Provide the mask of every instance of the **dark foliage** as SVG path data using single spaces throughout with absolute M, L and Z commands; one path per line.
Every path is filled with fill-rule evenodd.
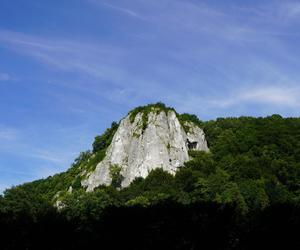
M 95 153 L 102 150 L 107 148 L 110 144 L 112 140 L 113 136 L 115 133 L 119 125 L 117 122 L 114 122 L 111 124 L 111 128 L 107 129 L 101 136 L 96 136 L 92 146 L 93 146 L 93 152 Z
M 13 218 L 6 212 L 0 212 L 1 234 L 1 249 L 87 249 L 91 248 L 98 249 L 171 249 L 298 249 L 300 244 L 297 232 L 300 226 L 299 219 L 299 208 L 289 204 L 272 206 L 263 211 L 247 217 L 239 217 L 233 206 L 224 206 L 214 203 L 196 203 L 184 205 L 167 200 L 158 204 L 146 208 L 141 206 L 128 207 L 124 206 L 118 207 L 108 207 L 102 211 L 102 217 L 94 216 L 87 222 L 84 217 L 69 217 L 63 212 L 59 212 L 50 208 L 42 213 L 38 213 L 36 219 L 25 212 L 19 213 Z

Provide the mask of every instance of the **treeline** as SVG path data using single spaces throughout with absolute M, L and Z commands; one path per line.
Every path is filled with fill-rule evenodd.
M 33 216 L 25 211 L 12 214 L 8 211 L 0 213 L 0 219 L 1 249 L 90 249 L 134 249 L 138 250 L 149 249 L 249 249 L 299 249 L 299 207 L 288 203 L 272 205 L 265 209 L 246 216 L 239 214 L 233 205 L 222 205 L 211 202 L 201 203 L 201 202 L 185 205 L 169 200 L 164 201 L 147 207 L 137 205 L 131 206 L 107 206 L 104 210 L 100 204 L 100 209 L 86 207 L 85 212 L 79 211 L 75 216 L 71 216 L 66 210 L 58 211 L 52 207 L 40 211 Z
M 214 121 L 202 122 L 195 116 L 185 114 L 181 119 L 195 121 L 204 128 L 211 153 L 190 151 L 191 160 L 178 170 L 175 176 L 158 169 L 151 172 L 146 179 L 136 178 L 128 188 L 119 189 L 119 181 L 122 176 L 114 175 L 114 185 L 108 187 L 100 186 L 94 192 L 86 193 L 80 184 L 82 168 L 91 169 L 103 157 L 117 127 L 116 123 L 101 136 L 96 137 L 92 152 L 81 153 L 67 172 L 45 179 L 8 189 L 0 199 L 0 220 L 5 249 L 13 249 L 20 246 L 21 249 L 37 249 L 44 242 L 48 242 L 49 249 L 72 249 L 83 248 L 95 243 L 101 249 L 104 245 L 126 247 L 130 249 L 150 249 L 161 247 L 168 249 L 199 249 L 204 246 L 210 246 L 209 249 L 251 249 L 258 248 L 258 241 L 266 249 L 272 246 L 280 246 L 284 249 L 295 247 L 300 242 L 295 235 L 299 229 L 300 181 L 300 118 L 283 118 L 278 115 L 262 118 L 243 117 L 237 118 L 221 118 Z M 58 196 L 60 200 L 58 212 L 53 206 Z M 62 240 L 61 246 L 57 240 Z M 49 235 L 53 235 L 52 242 Z

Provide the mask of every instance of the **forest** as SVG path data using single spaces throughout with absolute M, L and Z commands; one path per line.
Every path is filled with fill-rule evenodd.
M 96 136 L 92 150 L 80 153 L 68 171 L 46 178 L 7 189 L 0 198 L 0 211 L 1 249 L 85 249 L 93 246 L 97 249 L 113 249 L 121 247 L 127 249 L 154 249 L 158 248 L 171 249 L 268 249 L 272 247 L 284 249 L 296 249 L 300 247 L 300 242 L 298 236 L 300 221 L 300 118 L 284 118 L 279 115 L 260 117 L 219 118 L 211 121 L 201 121 L 194 115 L 184 114 L 178 116 L 181 121 L 191 120 L 203 128 L 207 139 L 210 153 L 190 150 L 190 160 L 173 175 L 158 169 L 154 170 L 145 178 L 137 178 L 127 187 L 120 190 L 120 181 L 122 177 L 116 166 L 112 172 L 112 184 L 108 186 L 100 186 L 93 192 L 85 192 L 81 185 L 79 173 L 83 168 L 92 169 L 105 156 L 105 152 L 118 126 L 116 122 L 100 136 Z M 60 203 L 59 209 L 54 206 L 59 197 Z

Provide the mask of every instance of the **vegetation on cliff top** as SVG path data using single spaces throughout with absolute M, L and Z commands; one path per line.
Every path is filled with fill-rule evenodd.
M 148 121 L 148 116 L 150 112 L 154 112 L 158 113 L 163 111 L 164 112 L 166 113 L 171 110 L 175 112 L 176 112 L 175 109 L 168 107 L 163 103 L 159 102 L 158 103 L 146 105 L 147 106 L 139 106 L 132 110 L 128 113 L 130 122 L 133 123 L 137 115 L 137 114 L 141 113 L 142 115 L 142 119 L 141 126 L 143 132 L 146 129 Z
M 167 114 L 169 111 L 173 111 L 176 115 L 179 121 L 186 132 L 190 129 L 189 128 L 186 124 L 186 122 L 191 122 L 200 127 L 204 126 L 203 125 L 203 122 L 199 120 L 197 116 L 186 113 L 182 114 L 178 114 L 175 109 L 171 107 L 167 107 L 164 103 L 158 102 L 158 103 L 146 105 L 147 106 L 139 106 L 132 110 L 128 113 L 129 117 L 131 123 L 133 123 L 135 119 L 137 114 L 141 113 L 142 115 L 142 128 L 143 132 L 146 129 L 148 121 L 148 116 L 150 112 L 156 112 L 157 114 L 161 112 L 165 112 Z

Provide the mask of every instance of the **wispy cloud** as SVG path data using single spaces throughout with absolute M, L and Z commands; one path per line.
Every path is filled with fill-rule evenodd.
M 267 114 L 277 113 L 281 110 L 296 110 L 300 108 L 300 87 L 294 87 L 266 85 L 254 85 L 252 86 L 248 86 L 237 90 L 233 90 L 220 96 L 220 95 L 206 97 L 202 97 L 194 93 L 188 93 L 183 101 L 178 95 L 170 96 L 170 102 L 177 104 L 179 112 L 186 112 L 197 113 L 202 118 L 206 118 L 208 113 L 209 115 L 217 114 L 224 114 L 228 117 L 228 109 L 231 113 L 236 111 L 235 115 L 246 114 L 248 109 L 253 105 L 257 108 L 260 107 L 260 112 L 265 112 L 260 115 Z
M 19 156 L 29 159 L 34 159 L 52 163 L 58 166 L 65 166 L 70 163 L 71 159 L 75 156 L 77 152 L 73 152 L 72 149 L 68 149 L 62 150 L 56 147 L 56 145 L 41 145 L 43 141 L 39 137 L 35 145 L 31 142 L 36 139 L 36 135 L 26 128 L 18 129 L 0 124 L 0 154 L 3 153 L 14 154 L 12 153 L 18 152 Z M 57 133 L 66 133 L 62 131 Z
M 144 18 L 136 12 L 132 10 L 129 9 L 116 6 L 113 5 L 105 2 L 104 1 L 103 5 L 117 11 L 121 12 L 130 16 L 136 18 L 143 20 L 144 20 Z M 95 2 L 94 0 L 93 2 Z
M 294 19 L 298 18 L 300 15 L 300 2 L 298 1 L 281 1 L 276 5 L 275 6 L 277 7 L 276 10 L 278 14 L 279 17 L 281 17 L 281 20 L 286 21 L 298 21 Z
M 75 75 L 93 77 L 91 81 L 77 84 L 71 78 L 69 86 L 90 94 L 104 97 L 112 102 L 137 104 L 142 100 L 151 100 L 157 98 L 168 101 L 168 96 L 176 96 L 176 92 L 193 93 L 197 99 L 206 100 L 206 105 L 222 108 L 223 103 L 227 107 L 242 103 L 255 103 L 275 105 L 281 101 L 286 108 L 297 104 L 297 96 L 291 96 L 293 91 L 280 92 L 276 86 L 285 86 L 285 79 L 272 83 L 277 73 L 264 68 L 260 67 L 270 55 L 277 58 L 270 63 L 272 68 L 281 68 L 281 75 L 287 74 L 290 63 L 297 64 L 297 55 L 289 52 L 290 48 L 285 46 L 280 35 L 287 34 L 293 36 L 297 34 L 285 30 L 275 25 L 273 29 L 268 26 L 270 20 L 274 21 L 274 14 L 280 11 L 279 5 L 258 4 L 255 9 L 242 8 L 238 16 L 234 14 L 235 9 L 230 6 L 226 9 L 213 7 L 208 2 L 182 1 L 113 1 L 107 2 L 92 0 L 87 0 L 101 8 L 106 7 L 131 17 L 143 18 L 148 21 L 144 29 L 132 29 L 131 33 L 119 35 L 131 39 L 127 42 L 102 43 L 62 39 L 58 37 L 42 37 L 4 30 L 0 30 L 0 45 L 30 57 L 38 61 L 43 65 L 58 70 L 71 73 Z M 297 4 L 289 1 L 283 7 L 288 9 L 288 17 L 297 15 Z M 217 97 L 215 103 L 213 89 L 224 92 L 230 101 Z M 247 92 L 248 88 L 252 89 L 253 85 L 257 86 L 256 91 Z M 201 90 L 205 87 L 205 92 L 210 94 L 209 99 Z M 260 90 L 258 82 L 262 82 L 265 87 Z M 289 81 L 297 84 L 296 78 Z M 109 90 L 103 87 L 110 84 Z M 166 86 L 172 84 L 172 89 Z M 68 101 L 72 98 L 65 97 Z M 280 97 L 283 93 L 286 97 Z
M 39 149 L 35 148 L 37 149 L 34 149 L 30 152 L 26 153 L 26 156 L 29 157 L 44 160 L 50 162 L 56 163 L 65 164 L 65 159 L 66 155 L 64 155 L 64 156 L 60 154 L 56 151 L 53 152 L 53 151 Z M 65 151 L 64 153 L 66 153 Z
M 0 142 L 5 143 L 4 141 L 9 141 L 16 140 L 18 137 L 19 131 L 13 128 L 8 127 L 0 124 Z
M 256 19 L 256 23 L 264 26 L 264 25 L 268 24 L 268 29 L 272 28 L 276 30 L 277 29 L 283 26 L 285 27 L 294 23 L 299 22 L 300 9 L 300 5 L 299 1 L 291 0 L 286 0 L 284 1 L 263 1 L 259 4 L 253 5 L 250 7 L 235 7 L 237 11 L 242 12 L 248 17 L 247 14 L 252 13 L 252 17 Z M 269 26 L 270 24 L 274 27 Z
M 246 88 L 231 92 L 226 98 L 213 99 L 207 102 L 208 106 L 222 108 L 228 108 L 228 107 L 253 104 L 258 104 L 267 105 L 272 107 L 291 108 L 298 108 L 300 105 L 300 87 L 275 86 L 269 85 L 261 85 L 257 86 L 253 85 Z
M 265 104 L 270 105 L 274 105 L 282 107 L 290 107 L 295 108 L 300 106 L 300 87 L 295 87 L 289 88 L 286 86 L 277 87 L 275 86 L 261 86 L 258 88 L 252 87 L 249 89 L 241 91 L 237 96 L 236 103 L 237 104 L 240 102 L 248 102 Z
M 10 75 L 9 74 L 0 72 L 0 81 L 7 81 L 11 79 Z
M 117 3 L 114 4 L 114 3 L 102 1 L 96 0 L 87 0 L 87 2 L 95 6 L 102 7 L 106 7 L 112 10 L 120 13 L 130 17 L 132 18 L 136 18 L 142 20 L 146 20 L 143 16 L 136 11 L 135 11 L 130 8 L 132 6 L 126 2 L 125 1 L 125 6 L 127 6 L 128 7 L 124 7 L 124 5 L 121 5 Z
M 27 177 L 35 177 L 31 174 L 33 173 L 30 173 L 27 171 L 28 172 L 24 171 L 19 171 L 11 169 L 0 169 L 0 174 L 3 175 L 19 175 Z M 0 192 L 1 194 L 1 189 Z
M 75 41 L 40 37 L 6 30 L 0 30 L 0 46 L 7 48 L 14 51 L 31 57 L 47 66 L 50 66 L 55 69 L 72 72 L 78 72 L 98 78 L 105 78 L 108 72 L 114 71 L 111 75 L 118 75 L 117 68 L 112 65 L 124 56 L 124 52 L 115 47 L 110 47 L 109 45 L 97 44 L 97 45 L 82 41 Z

